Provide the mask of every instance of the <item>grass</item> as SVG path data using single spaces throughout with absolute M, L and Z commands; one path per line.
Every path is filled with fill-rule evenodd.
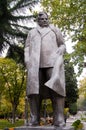
M 7 120 L 3 119 L 0 119 L 0 130 L 4 130 L 6 128 L 12 128 L 20 126 L 23 126 L 24 124 L 24 120 L 21 119 L 15 122 L 15 124 L 13 124 Z

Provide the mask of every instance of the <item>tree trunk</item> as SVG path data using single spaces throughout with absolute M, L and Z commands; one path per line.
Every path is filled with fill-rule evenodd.
M 16 123 L 15 122 L 15 119 L 16 115 L 15 117 L 16 113 L 16 105 L 14 103 L 12 106 L 12 124 Z

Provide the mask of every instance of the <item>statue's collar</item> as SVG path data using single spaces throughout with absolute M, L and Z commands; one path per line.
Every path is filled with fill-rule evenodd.
M 38 24 L 37 26 L 37 30 L 40 34 L 42 37 L 49 33 L 51 30 L 49 27 L 40 27 Z

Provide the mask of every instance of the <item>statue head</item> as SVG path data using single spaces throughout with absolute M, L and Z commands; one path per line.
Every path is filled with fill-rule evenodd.
M 37 21 L 39 25 L 39 26 L 44 27 L 45 27 L 49 26 L 49 22 L 47 13 L 45 12 L 40 12 L 38 15 Z

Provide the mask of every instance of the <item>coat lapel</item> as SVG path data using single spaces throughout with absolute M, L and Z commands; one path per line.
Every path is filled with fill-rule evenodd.
M 51 30 L 49 27 L 45 27 L 43 28 L 39 26 L 37 26 L 37 30 L 40 34 L 42 38 L 43 37 L 47 35 Z

